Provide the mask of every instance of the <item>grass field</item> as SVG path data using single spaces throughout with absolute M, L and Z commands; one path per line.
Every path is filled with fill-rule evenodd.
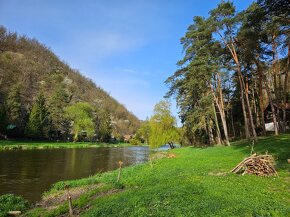
M 16 141 L 10 140 L 0 140 L 0 150 L 3 149 L 7 150 L 12 149 L 38 149 L 59 148 L 77 148 L 98 147 L 119 146 L 130 146 L 130 144 L 128 143 L 107 143 L 87 142 L 59 142 L 39 141 L 20 141 L 14 140 Z
M 223 147 L 195 148 L 191 147 L 176 149 L 164 154 L 164 156 L 172 156 L 153 160 L 152 166 L 148 163 L 123 169 L 120 183 L 116 183 L 117 171 L 108 172 L 83 179 L 56 183 L 50 191 L 44 194 L 42 205 L 27 212 L 25 216 L 59 216 L 68 212 L 68 207 L 65 195 L 64 186 L 69 186 L 73 201 L 74 211 L 77 215 L 89 217 L 98 216 L 284 216 L 290 216 L 289 165 L 286 160 L 290 157 L 290 135 L 284 135 L 276 137 L 260 138 L 254 149 L 255 152 L 273 154 L 276 160 L 279 177 L 259 177 L 246 175 L 244 176 L 227 173 L 245 157 L 249 156 L 251 148 L 246 140 L 233 143 L 231 147 Z

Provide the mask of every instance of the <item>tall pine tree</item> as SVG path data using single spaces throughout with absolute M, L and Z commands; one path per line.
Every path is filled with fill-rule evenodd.
M 46 138 L 48 137 L 49 125 L 49 117 L 48 108 L 47 110 L 44 94 L 40 92 L 37 97 L 31 111 L 29 116 L 28 127 L 28 132 L 27 130 L 28 135 L 34 138 Z

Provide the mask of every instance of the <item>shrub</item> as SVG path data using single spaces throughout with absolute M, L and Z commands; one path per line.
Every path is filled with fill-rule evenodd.
M 29 208 L 29 204 L 28 201 L 19 196 L 16 196 L 12 194 L 6 194 L 0 196 L 0 205 L 1 203 L 0 210 L 0 217 L 5 217 L 9 215 L 7 213 L 10 211 L 19 211 L 23 212 Z
M 129 142 L 131 145 L 135 145 L 136 146 L 140 144 L 141 143 L 138 139 L 134 138 L 133 138 L 129 140 Z

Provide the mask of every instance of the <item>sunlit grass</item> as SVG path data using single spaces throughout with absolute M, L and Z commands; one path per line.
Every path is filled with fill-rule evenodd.
M 73 201 L 74 207 L 82 216 L 195 216 L 289 216 L 290 212 L 289 181 L 289 165 L 287 161 L 290 151 L 290 135 L 283 135 L 276 137 L 261 138 L 254 148 L 254 152 L 273 154 L 276 160 L 279 177 L 259 177 L 247 175 L 243 176 L 229 173 L 231 169 L 245 157 L 250 155 L 251 149 L 251 142 L 245 141 L 234 143 L 229 147 L 194 148 L 190 147 L 169 151 L 174 154 L 176 158 L 165 158 L 153 161 L 153 169 L 149 163 L 123 169 L 120 183 L 116 183 L 117 171 L 108 172 L 83 179 L 56 183 L 46 195 L 52 194 L 62 189 L 67 185 L 74 187 L 86 186 L 102 182 L 102 187 L 98 190 L 88 192 L 78 199 Z M 52 211 L 38 210 L 30 211 L 28 216 L 56 216 L 67 212 L 67 203 Z M 108 189 L 115 190 L 108 194 Z

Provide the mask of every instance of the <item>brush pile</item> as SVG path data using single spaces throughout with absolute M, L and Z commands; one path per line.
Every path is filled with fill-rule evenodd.
M 278 176 L 278 175 L 274 167 L 275 162 L 273 156 L 271 155 L 265 154 L 267 155 L 260 155 L 254 154 L 249 157 L 246 158 L 237 165 L 231 172 L 244 175 L 247 174 L 255 175 L 260 176 Z

